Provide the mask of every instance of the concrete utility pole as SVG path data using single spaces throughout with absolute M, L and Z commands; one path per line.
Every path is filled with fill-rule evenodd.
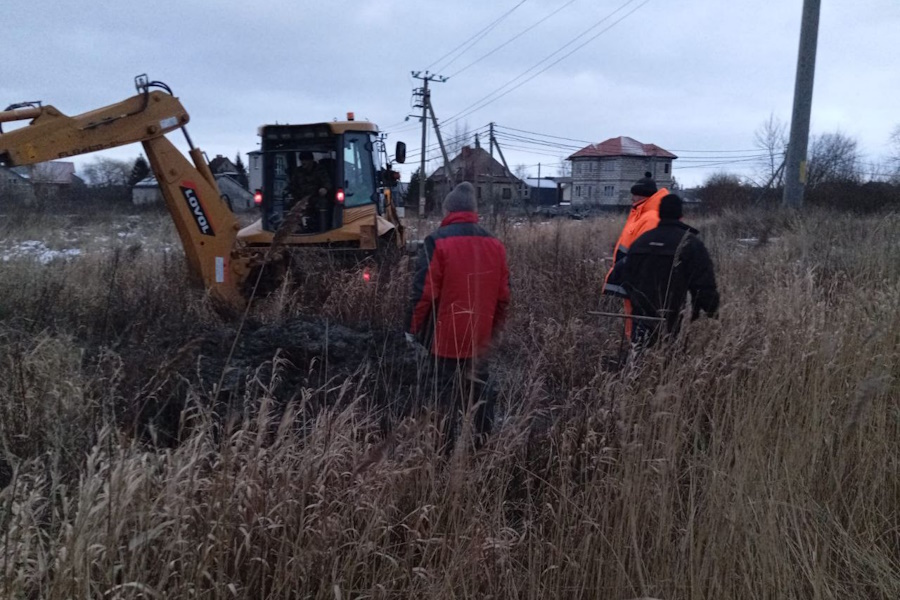
M 428 110 L 431 114 L 431 124 L 434 125 L 434 133 L 438 139 L 438 144 L 441 148 L 441 154 L 444 158 L 444 185 L 446 189 L 441 191 L 441 197 L 445 196 L 454 188 L 453 173 L 450 169 L 450 158 L 447 154 L 447 148 L 444 147 L 444 140 L 441 136 L 441 129 L 437 123 L 437 118 L 434 113 L 434 106 L 431 105 L 431 99 L 427 99 Z
M 443 82 L 448 78 L 437 75 L 425 71 L 424 74 L 420 71 L 413 71 L 412 76 L 417 79 L 423 80 L 424 84 L 422 91 L 422 115 L 421 119 L 422 125 L 420 168 L 419 199 L 419 217 L 425 217 L 425 197 L 426 177 L 425 172 L 426 150 L 427 125 L 428 121 L 428 111 L 430 103 L 430 92 L 428 88 L 430 81 Z
M 491 160 L 491 165 L 493 164 L 494 150 L 494 122 L 489 122 L 489 152 Z M 488 192 L 488 197 L 493 207 L 493 172 L 489 173 Z M 477 182 L 478 175 L 476 172 L 475 177 Z
M 790 208 L 798 208 L 802 206 L 807 174 L 807 156 L 814 77 L 820 7 L 820 0 L 804 0 L 796 75 L 793 107 L 789 142 L 785 164 L 785 184 L 783 196 L 783 205 Z

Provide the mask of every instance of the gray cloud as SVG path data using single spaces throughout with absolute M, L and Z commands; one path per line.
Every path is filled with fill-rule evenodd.
M 410 112 L 411 70 L 423 69 L 517 3 L 505 2 L 382 0 L 215 2 L 161 0 L 155 3 L 53 2 L 47 11 L 20 11 L 5 28 L 6 59 L 0 64 L 0 103 L 41 99 L 72 115 L 130 96 L 132 76 L 144 72 L 171 85 L 192 115 L 192 138 L 211 155 L 255 149 L 257 126 L 269 122 L 308 122 L 341 117 L 348 109 L 385 127 L 399 123 Z M 789 120 L 802 3 L 737 0 L 727 2 L 653 0 L 609 31 L 522 87 L 462 119 L 472 130 L 490 121 L 520 129 L 596 141 L 623 134 L 678 150 L 726 150 L 752 148 L 754 129 L 772 113 Z M 900 5 L 896 0 L 873 0 L 867 3 L 823 2 L 813 115 L 814 131 L 842 130 L 857 138 L 869 161 L 884 154 L 888 133 L 900 120 L 895 106 L 900 84 L 895 65 L 899 55 Z M 578 0 L 541 25 L 449 81 L 434 86 L 434 103 L 439 117 L 446 120 L 547 56 L 625 1 Z M 565 0 L 528 0 L 448 69 L 446 75 L 460 69 L 564 4 Z M 556 163 L 566 150 L 541 155 L 508 150 L 510 164 Z M 391 136 L 417 149 L 419 135 L 411 121 Z M 687 183 L 699 183 L 711 169 L 675 169 L 676 177 Z M 136 157 L 139 147 L 113 150 L 115 157 Z

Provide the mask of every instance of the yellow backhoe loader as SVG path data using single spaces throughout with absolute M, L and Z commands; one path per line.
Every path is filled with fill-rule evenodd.
M 348 113 L 348 120 L 300 125 L 267 125 L 260 128 L 261 148 L 259 163 L 251 166 L 261 171 L 261 185 L 255 192 L 255 200 L 263 214 L 257 222 L 243 228 L 222 197 L 204 154 L 194 146 L 185 128 L 190 116 L 165 83 L 149 81 L 144 74 L 134 79 L 138 94 L 120 102 L 70 118 L 52 106 L 35 103 L 17 104 L 0 113 L 0 123 L 31 119 L 28 125 L 0 134 L 0 166 L 19 166 L 60 159 L 138 142 L 142 144 L 180 237 L 190 270 L 214 296 L 232 306 L 244 304 L 247 279 L 254 270 L 297 247 L 317 246 L 346 251 L 375 251 L 384 246 L 404 248 L 403 227 L 391 199 L 390 188 L 398 176 L 389 166 L 379 167 L 384 145 L 374 124 L 356 121 Z M 190 162 L 165 135 L 179 129 L 184 133 L 189 148 Z M 405 146 L 398 141 L 394 160 L 404 162 Z

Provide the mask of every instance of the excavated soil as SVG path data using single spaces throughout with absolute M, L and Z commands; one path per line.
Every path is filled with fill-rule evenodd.
M 405 341 L 401 332 L 366 328 L 353 328 L 318 317 L 302 317 L 274 325 L 248 325 L 241 333 L 230 360 L 228 356 L 237 331 L 230 329 L 219 331 L 202 340 L 199 348 L 201 371 L 208 381 L 221 377 L 224 370 L 223 391 L 243 390 L 251 378 L 264 382 L 272 382 L 273 368 L 277 384 L 274 388 L 279 399 L 289 399 L 301 388 L 314 388 L 342 383 L 348 379 L 378 376 L 383 379 L 387 377 L 395 384 L 415 384 L 418 352 Z
M 271 399 L 276 410 L 298 402 L 305 413 L 312 416 L 325 407 L 340 407 L 354 402 L 363 404 L 367 410 L 385 418 L 404 412 L 417 395 L 420 384 L 423 349 L 414 347 L 407 343 L 402 333 L 363 326 L 350 327 L 319 317 L 301 317 L 277 324 L 246 323 L 234 345 L 237 327 L 225 327 L 207 333 L 194 341 L 188 351 L 171 368 L 175 376 L 166 378 L 176 387 L 161 391 L 144 406 L 139 422 L 149 423 L 167 436 L 176 436 L 181 411 L 189 399 L 213 407 L 219 415 L 251 412 L 263 396 Z

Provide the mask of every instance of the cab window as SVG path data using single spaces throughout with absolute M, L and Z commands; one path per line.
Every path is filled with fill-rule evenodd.
M 374 166 L 372 160 L 371 142 L 368 135 L 363 133 L 346 133 L 344 137 L 343 160 L 343 174 L 344 178 L 345 206 L 350 207 L 358 206 L 376 201 L 375 188 Z

